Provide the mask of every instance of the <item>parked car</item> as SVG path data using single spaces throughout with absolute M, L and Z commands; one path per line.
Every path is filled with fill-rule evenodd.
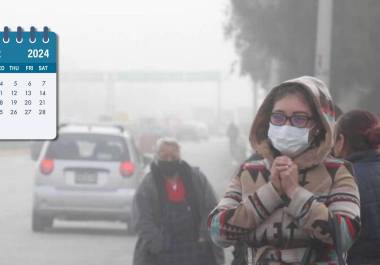
M 81 124 L 66 124 L 59 129 L 58 138 L 53 141 L 47 141 L 40 144 L 40 148 L 32 148 L 32 157 L 36 162 L 32 219 L 32 229 L 37 232 L 53 226 L 54 219 L 75 220 L 105 220 L 126 222 L 128 231 L 132 232 L 132 203 L 135 191 L 144 173 L 145 162 L 142 156 L 138 153 L 131 135 L 120 126 Z

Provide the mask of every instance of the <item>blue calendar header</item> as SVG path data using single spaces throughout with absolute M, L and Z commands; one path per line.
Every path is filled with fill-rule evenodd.
M 44 32 L 34 32 L 33 38 L 32 40 L 30 32 L 22 32 L 21 36 L 16 32 L 8 32 L 6 40 L 4 37 L 4 32 L 0 32 L 0 73 L 57 73 L 57 35 L 53 32 L 47 32 L 48 39 L 44 39 Z

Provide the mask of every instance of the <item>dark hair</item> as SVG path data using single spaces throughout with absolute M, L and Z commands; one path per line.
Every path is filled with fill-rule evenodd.
M 312 140 L 313 145 L 319 145 L 324 139 L 325 134 L 325 130 L 323 127 L 322 122 L 315 105 L 313 98 L 307 91 L 303 85 L 295 83 L 284 84 L 280 85 L 281 88 L 277 90 L 275 94 L 271 103 L 271 112 L 276 102 L 287 96 L 292 95 L 298 95 L 303 98 L 310 108 L 313 119 L 314 118 L 317 125 L 313 132 L 314 136 Z
M 336 135 L 343 134 L 346 140 L 347 147 L 348 147 L 350 152 L 354 152 L 371 150 L 379 148 L 380 142 L 380 121 L 379 117 L 375 114 L 371 112 L 363 110 L 354 110 L 348 112 L 340 117 L 337 123 L 336 128 Z
M 281 86 L 277 88 L 272 101 L 270 105 L 271 105 L 272 111 L 276 102 L 287 96 L 292 95 L 297 95 L 301 96 L 310 107 L 313 116 L 317 116 L 318 117 L 316 108 L 313 99 L 310 94 L 306 91 L 304 87 L 300 84 L 288 83 L 290 84 L 285 84 L 279 85 Z

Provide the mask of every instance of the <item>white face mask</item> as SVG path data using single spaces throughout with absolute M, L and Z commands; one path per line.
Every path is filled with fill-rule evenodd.
M 271 124 L 268 131 L 268 136 L 272 144 L 281 154 L 286 155 L 292 157 L 296 156 L 301 153 L 309 147 L 309 128 L 299 128 L 292 126 L 286 125 L 278 126 Z

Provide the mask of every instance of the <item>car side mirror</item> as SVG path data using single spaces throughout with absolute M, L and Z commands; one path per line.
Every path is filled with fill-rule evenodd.
M 34 142 L 31 144 L 30 151 L 30 155 L 32 160 L 34 161 L 38 160 L 40 154 L 41 148 L 42 150 L 43 142 L 41 141 L 37 141 L 39 142 Z

